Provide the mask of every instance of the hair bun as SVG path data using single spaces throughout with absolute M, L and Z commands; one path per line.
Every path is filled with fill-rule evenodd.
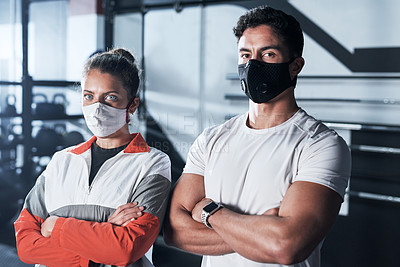
M 126 59 L 132 63 L 132 64 L 136 64 L 136 60 L 132 53 L 129 51 L 123 48 L 116 48 L 109 51 L 108 52 L 108 53 L 124 57 Z
M 115 76 L 117 78 L 122 82 L 123 87 L 127 90 L 129 99 L 136 96 L 140 81 L 139 75 L 140 71 L 135 61 L 135 58 L 131 52 L 126 49 L 122 48 L 116 48 L 110 50 L 106 52 L 102 52 L 96 53 L 88 59 L 84 66 L 82 73 L 82 80 L 84 81 L 88 76 L 91 70 L 96 69 L 103 73 L 108 73 Z

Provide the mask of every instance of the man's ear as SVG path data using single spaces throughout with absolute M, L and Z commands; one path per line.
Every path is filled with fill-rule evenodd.
M 131 114 L 133 114 L 136 110 L 139 104 L 139 98 L 137 97 L 136 96 L 128 108 L 128 112 Z
M 304 65 L 305 65 L 305 61 L 303 57 L 297 57 L 289 66 L 289 70 L 291 78 L 292 79 L 298 75 L 301 71 Z

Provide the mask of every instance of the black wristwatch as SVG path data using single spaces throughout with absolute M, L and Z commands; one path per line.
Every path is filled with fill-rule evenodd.
M 211 225 L 208 222 L 208 218 L 217 211 L 221 208 L 224 207 L 219 203 L 215 203 L 217 202 L 212 201 L 204 207 L 202 211 L 201 216 L 202 221 L 208 228 L 213 229 Z

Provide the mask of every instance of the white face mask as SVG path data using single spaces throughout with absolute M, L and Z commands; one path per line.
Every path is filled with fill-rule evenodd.
M 105 137 L 110 135 L 114 133 L 123 127 L 127 122 L 127 109 L 120 109 L 116 108 L 97 102 L 96 103 L 82 107 L 84 117 L 87 125 L 91 132 L 97 137 Z

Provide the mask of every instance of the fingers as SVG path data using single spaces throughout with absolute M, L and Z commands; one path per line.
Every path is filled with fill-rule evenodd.
M 114 214 L 117 213 L 118 213 L 126 209 L 127 209 L 137 206 L 138 203 L 137 202 L 134 202 L 130 203 L 124 204 L 118 207 L 114 213 Z
M 41 228 L 41 234 L 45 237 L 50 237 L 55 224 L 58 218 L 57 216 L 50 216 L 42 223 Z
M 116 209 L 109 219 L 109 220 L 115 217 L 119 214 L 125 210 L 127 210 L 127 209 L 135 207 L 138 203 L 136 202 L 131 202 L 133 203 L 128 203 L 120 206 Z
M 125 226 L 131 222 L 135 220 L 135 218 L 133 218 L 129 220 L 122 224 L 121 226 Z
M 212 199 L 208 198 L 203 198 L 202 200 L 195 205 L 191 213 L 192 217 L 192 219 L 200 223 L 202 223 L 201 219 L 201 215 L 203 208 L 211 202 L 212 202 Z
M 266 212 L 265 211 L 263 215 L 267 215 L 278 216 L 279 212 L 279 207 L 275 207 L 277 208 L 272 208 L 268 210 Z
M 133 220 L 143 215 L 144 206 L 137 206 L 138 202 L 132 202 L 134 203 L 129 203 L 119 206 L 113 214 L 109 217 L 108 222 L 121 226 L 124 226 Z

